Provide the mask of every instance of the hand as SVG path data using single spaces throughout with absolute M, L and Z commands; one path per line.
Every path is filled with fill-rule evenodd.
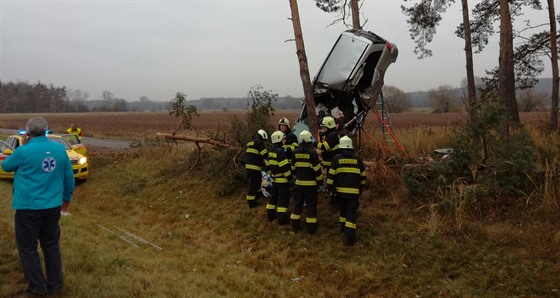
M 27 133 L 27 132 L 23 134 L 22 137 L 21 145 L 25 145 L 29 140 L 30 139 Z
M 68 208 L 70 204 L 70 202 L 64 201 L 63 202 L 61 208 L 61 212 L 67 212 Z

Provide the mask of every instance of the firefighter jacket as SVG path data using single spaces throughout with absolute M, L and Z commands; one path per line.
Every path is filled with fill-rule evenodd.
M 265 146 L 264 142 L 262 138 L 258 133 L 246 144 L 245 161 L 245 168 L 248 170 L 252 170 L 261 171 L 265 165 L 265 158 L 268 152 Z
M 295 168 L 295 183 L 296 187 L 317 187 L 318 185 L 322 185 L 322 180 L 323 180 L 320 160 L 311 143 L 301 142 L 294 153 L 293 161 L 292 159 L 293 168 Z
M 268 152 L 268 158 L 266 161 L 266 165 L 269 172 L 272 178 L 273 184 L 288 184 L 291 179 L 292 181 L 291 165 L 288 160 L 284 151 L 279 144 L 274 144 L 270 152 Z
M 340 154 L 339 154 L 333 158 L 332 163 L 327 176 L 327 186 L 330 191 L 336 191 L 337 197 L 344 198 L 358 198 L 365 184 L 366 177 L 364 164 L 362 159 L 353 153 L 351 149 L 342 149 Z
M 339 143 L 339 138 L 338 134 L 335 129 L 329 129 L 326 133 L 326 135 L 324 139 L 316 144 L 316 147 L 322 151 L 322 164 L 326 167 L 330 167 L 333 157 L 339 153 L 338 147 Z
M 286 154 L 287 160 L 291 161 L 293 157 L 293 153 L 296 149 L 298 145 L 298 140 L 295 134 L 290 130 L 288 130 L 285 135 L 286 135 L 286 140 L 283 146 L 282 147 L 284 150 Z

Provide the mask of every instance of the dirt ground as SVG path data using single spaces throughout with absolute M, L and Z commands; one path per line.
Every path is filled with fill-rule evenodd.
M 40 114 L 4 114 L 0 116 L 0 128 L 19 129 L 24 129 L 28 118 L 35 116 L 43 116 L 49 122 L 49 128 L 56 132 L 61 132 L 67 129 L 71 123 L 75 122 L 83 129 L 85 136 L 97 137 L 99 133 L 104 137 L 143 136 L 158 132 L 171 133 L 180 125 L 180 119 L 166 113 L 140 112 L 124 112 L 120 113 L 62 113 Z M 437 114 L 408 112 L 390 115 L 393 129 L 403 129 L 415 127 L 435 127 L 448 126 L 455 122 L 465 120 L 466 114 L 460 113 Z M 193 125 L 197 131 L 222 131 L 228 128 L 232 116 L 245 117 L 246 111 L 202 111 L 199 117 L 193 117 Z M 519 113 L 522 122 L 539 127 L 545 127 L 550 115 L 546 113 Z M 276 111 L 271 120 L 275 122 L 280 118 L 286 116 L 293 124 L 299 115 L 299 111 Z M 365 127 L 367 131 L 369 127 L 378 127 L 378 120 L 374 113 L 370 112 L 367 117 Z

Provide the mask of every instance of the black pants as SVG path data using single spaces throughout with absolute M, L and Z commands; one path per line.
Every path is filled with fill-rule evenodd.
M 345 198 L 341 198 L 337 197 L 338 200 L 340 213 L 339 218 L 341 231 L 345 232 L 344 233 L 344 243 L 350 245 L 354 244 L 356 240 L 356 230 L 357 210 L 359 206 L 358 198 L 351 198 L 353 199 Z
M 310 234 L 314 234 L 317 229 L 317 191 L 316 187 L 308 187 L 296 186 L 294 192 L 294 206 L 291 217 L 292 227 L 293 231 L 297 232 L 300 228 L 301 224 L 301 215 L 304 203 L 306 204 L 306 218 L 307 232 Z
M 29 290 L 34 293 L 41 294 L 57 292 L 61 291 L 63 283 L 63 279 L 61 257 L 59 244 L 60 234 L 59 222 L 60 218 L 60 207 L 41 210 L 17 210 L 15 214 L 15 232 L 18 251 L 23 268 L 24 275 L 29 285 Z M 40 257 L 36 247 L 39 242 L 43 253 L 47 279 L 43 274 Z
M 272 221 L 277 218 L 280 225 L 288 224 L 289 220 L 288 215 L 288 211 L 290 196 L 289 183 L 274 183 L 272 187 L 272 191 L 271 196 L 267 205 L 267 214 L 268 220 Z
M 257 207 L 258 203 L 258 199 L 260 199 L 260 195 L 262 195 L 261 188 L 262 180 L 262 176 L 260 171 L 252 170 L 247 170 L 248 186 L 246 198 L 249 206 L 251 208 Z

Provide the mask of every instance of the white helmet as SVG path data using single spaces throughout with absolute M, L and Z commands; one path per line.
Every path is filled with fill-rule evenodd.
M 300 133 L 299 137 L 299 141 L 302 142 L 311 142 L 312 138 L 312 136 L 310 132 L 306 130 L 304 130 Z
M 343 136 L 339 141 L 339 149 L 351 149 L 353 148 L 352 143 L 352 139 L 347 136 Z
M 286 125 L 290 130 L 290 122 L 286 117 L 282 117 L 278 122 L 278 126 L 280 127 L 280 125 Z
M 272 144 L 278 143 L 282 141 L 282 140 L 285 136 L 283 132 L 279 131 L 275 131 L 271 136 L 271 140 Z
M 328 127 L 326 128 L 331 129 L 335 128 L 336 124 L 334 118 L 330 116 L 327 116 L 322 119 L 320 127 Z
M 268 138 L 268 135 L 267 134 L 264 130 L 260 129 L 258 132 L 259 135 L 265 140 L 269 139 Z

